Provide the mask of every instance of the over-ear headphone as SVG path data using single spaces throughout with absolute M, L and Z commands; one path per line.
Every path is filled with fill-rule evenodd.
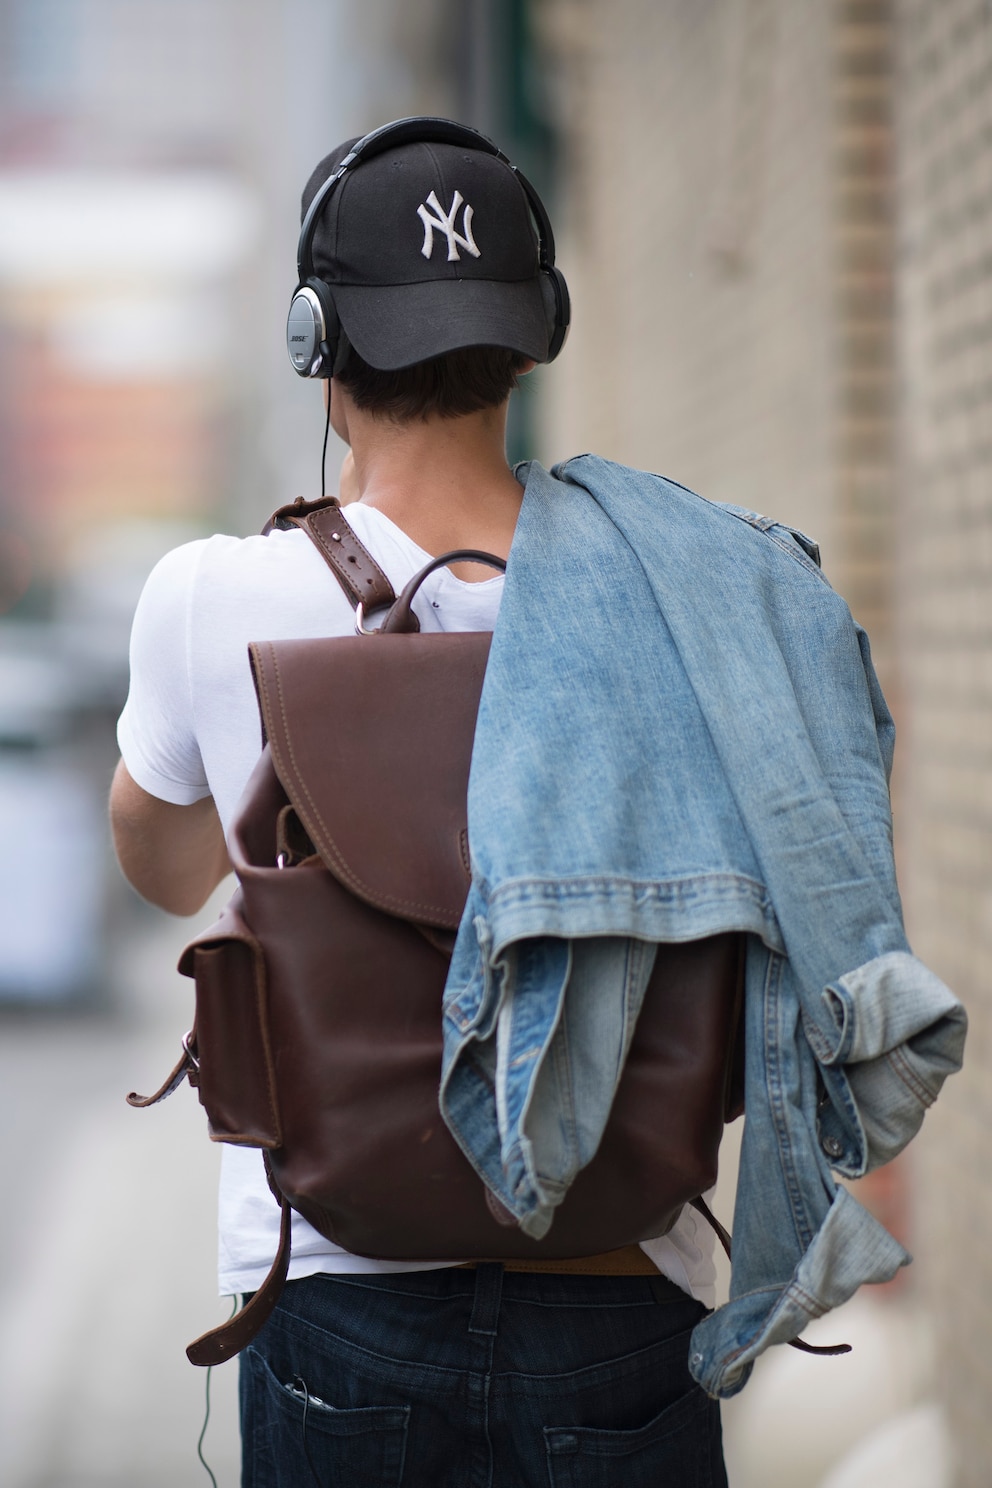
M 341 369 L 347 350 L 347 339 L 342 335 L 331 286 L 315 274 L 312 259 L 313 240 L 319 216 L 343 178 L 363 162 L 391 148 L 410 143 L 446 143 L 493 155 L 510 169 L 523 190 L 538 231 L 538 269 L 548 331 L 547 363 L 556 359 L 566 339 L 570 320 L 570 297 L 564 276 L 555 265 L 555 244 L 550 219 L 537 191 L 490 139 L 473 128 L 440 117 L 418 116 L 395 121 L 370 132 L 357 142 L 315 194 L 302 222 L 298 245 L 298 284 L 292 298 L 287 321 L 287 347 L 294 370 L 304 378 L 329 378 Z

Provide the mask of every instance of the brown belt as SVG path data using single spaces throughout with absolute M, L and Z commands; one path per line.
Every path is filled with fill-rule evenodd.
M 597 1276 L 644 1275 L 656 1276 L 662 1274 L 638 1244 L 631 1244 L 623 1248 L 591 1256 L 566 1259 L 507 1259 L 500 1262 L 506 1271 L 512 1272 L 591 1275 Z M 463 1264 L 463 1268 L 473 1268 L 482 1262 L 470 1261 Z

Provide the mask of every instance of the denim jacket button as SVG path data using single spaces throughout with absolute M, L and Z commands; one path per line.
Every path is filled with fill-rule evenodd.
M 836 1137 L 828 1136 L 823 1138 L 821 1143 L 823 1150 L 828 1157 L 836 1159 L 842 1156 L 844 1149 L 842 1141 Z

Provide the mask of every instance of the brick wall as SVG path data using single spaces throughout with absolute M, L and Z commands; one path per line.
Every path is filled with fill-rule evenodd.
M 893 656 L 893 593 L 895 505 L 894 468 L 894 261 L 895 257 L 894 100 L 894 8 L 889 0 L 840 0 L 833 6 L 832 85 L 832 146 L 829 176 L 832 190 L 835 293 L 833 304 L 837 342 L 833 495 L 838 543 L 830 574 L 871 636 L 876 663 L 898 720 L 898 675 Z
M 917 1149 L 927 1203 L 918 1218 L 921 1258 L 941 1333 L 941 1378 L 961 1460 L 961 1485 L 986 1488 L 992 1472 L 992 1184 L 989 1177 L 989 1142 L 992 1125 L 992 445 L 992 7 L 976 0 L 900 0 L 898 38 L 900 256 L 899 261 L 900 471 L 898 629 L 905 718 L 903 746 L 906 825 L 904 891 L 917 949 L 959 992 L 969 1006 L 971 1033 L 966 1069 L 947 1089 Z
M 810 7 L 760 0 L 536 0 L 562 80 L 566 182 L 559 258 L 575 289 L 574 337 L 547 384 L 546 454 L 554 458 L 586 447 L 669 474 L 713 497 L 737 501 L 802 525 L 820 539 L 826 571 L 868 629 L 900 733 L 895 786 L 896 842 L 913 947 L 967 1000 L 973 1025 L 965 1073 L 950 1083 L 909 1158 L 915 1198 L 911 1243 L 919 1262 L 911 1277 L 930 1299 L 939 1337 L 938 1381 L 951 1422 L 964 1488 L 992 1482 L 992 1180 L 988 1156 L 992 1111 L 992 289 L 992 2 L 981 0 L 836 0 Z
M 565 59 L 566 197 L 560 257 L 572 280 L 576 305 L 572 342 L 549 384 L 548 452 L 555 456 L 587 447 L 669 474 L 710 496 L 755 507 L 812 531 L 820 543 L 827 572 L 871 633 L 886 686 L 895 687 L 890 657 L 892 482 L 892 20 L 890 0 L 849 0 L 809 7 L 772 0 L 709 0 L 702 4 L 547 0 L 540 6 L 556 57 Z

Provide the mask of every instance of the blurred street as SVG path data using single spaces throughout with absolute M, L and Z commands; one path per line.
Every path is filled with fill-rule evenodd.
M 203 1417 L 205 1377 L 185 1359 L 184 1345 L 230 1310 L 215 1294 L 217 1149 L 206 1140 L 205 1122 L 194 1095 L 185 1086 L 172 1100 L 147 1112 L 130 1110 L 123 1099 L 129 1089 L 154 1089 L 173 1062 L 191 1010 L 191 990 L 172 969 L 192 925 L 134 905 L 130 927 L 115 947 L 112 971 L 119 1011 L 54 1015 L 1 1014 L 0 1113 L 8 1138 L 0 1151 L 5 1223 L 0 1230 L 0 1482 L 7 1488 L 156 1488 L 208 1480 L 195 1457 Z M 211 1372 L 211 1420 L 203 1450 L 222 1488 L 237 1483 L 236 1365 Z
M 187 1363 L 184 1345 L 229 1312 L 215 1292 L 215 1211 L 219 1150 L 207 1141 L 204 1115 L 188 1086 L 152 1111 L 132 1111 L 123 1099 L 131 1087 L 150 1093 L 172 1065 L 191 1012 L 191 989 L 172 969 L 185 940 L 216 914 L 228 891 L 224 886 L 195 921 L 173 920 L 132 901 L 112 953 L 113 1011 L 0 1015 L 0 1114 L 16 1137 L 0 1150 L 6 1221 L 0 1232 L 0 1477 L 3 1488 L 166 1488 L 209 1481 L 195 1455 L 204 1412 L 205 1374 Z M 872 1441 L 875 1424 L 926 1407 L 931 1377 L 930 1341 L 918 1307 L 868 1293 L 809 1331 L 811 1341 L 851 1341 L 856 1352 L 844 1359 L 813 1359 L 782 1348 L 761 1360 L 750 1388 L 723 1409 L 732 1488 L 813 1488 L 862 1440 Z M 237 1366 L 233 1363 L 211 1373 L 211 1416 L 203 1451 L 222 1488 L 238 1483 Z M 947 1481 L 940 1425 L 921 1415 L 916 1437 L 904 1432 L 882 1463 L 911 1488 L 942 1488 Z M 715 1208 L 730 1219 L 736 1175 L 737 1128 L 729 1129 Z M 887 1475 L 851 1459 L 850 1470 L 830 1478 L 830 1488 L 875 1488 Z M 916 1463 L 905 1454 L 919 1437 Z

